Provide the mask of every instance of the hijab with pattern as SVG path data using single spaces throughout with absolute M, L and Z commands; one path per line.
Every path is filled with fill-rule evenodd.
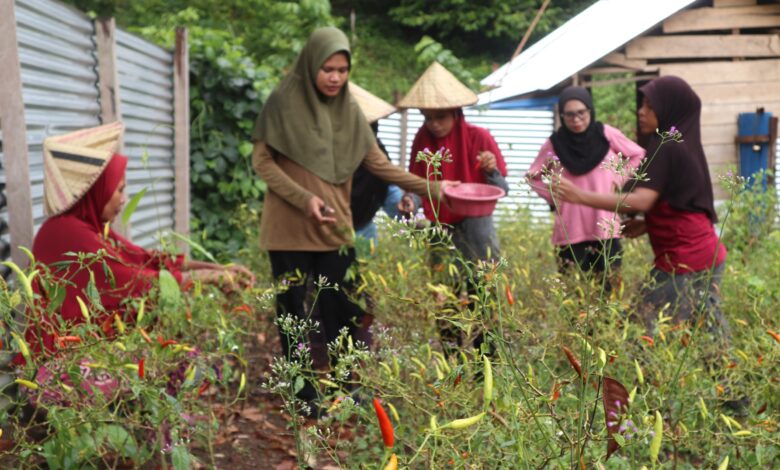
M 556 154 L 564 168 L 574 175 L 582 175 L 588 173 L 603 161 L 609 149 L 609 143 L 604 134 L 604 124 L 595 120 L 595 112 L 590 94 L 585 88 L 574 86 L 569 86 L 562 91 L 559 97 L 558 107 L 561 120 L 561 127 L 551 135 L 550 139 Z M 572 100 L 577 100 L 583 103 L 590 112 L 590 124 L 583 132 L 579 133 L 572 132 L 568 127 L 562 117 L 566 103 Z
M 333 54 L 341 52 L 350 60 L 349 42 L 345 34 L 336 27 L 319 28 L 312 33 L 290 72 L 285 77 L 268 98 L 256 122 L 253 138 L 266 144 L 329 183 L 338 184 L 346 182 L 352 175 L 375 142 L 375 138 L 363 113 L 345 85 L 336 97 L 325 97 L 316 87 L 317 76 L 321 67 Z

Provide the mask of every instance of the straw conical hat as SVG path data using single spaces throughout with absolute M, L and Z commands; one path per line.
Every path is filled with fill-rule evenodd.
M 477 95 L 462 83 L 450 72 L 437 62 L 433 62 L 430 66 L 412 87 L 408 93 L 396 105 L 401 108 L 436 109 L 446 109 L 457 108 L 474 104 L 478 101 Z
M 389 115 L 396 111 L 395 107 L 352 82 L 349 82 L 349 90 L 363 112 L 370 124 Z
M 124 127 L 120 121 L 109 124 L 77 131 L 67 134 L 44 139 L 44 203 L 46 215 L 51 216 L 60 214 L 71 208 L 91 187 L 103 171 L 113 155 L 118 151 L 120 140 Z

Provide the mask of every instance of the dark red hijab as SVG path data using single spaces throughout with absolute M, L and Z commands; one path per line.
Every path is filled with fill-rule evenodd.
M 640 88 L 640 93 L 646 97 L 658 119 L 659 131 L 668 131 L 674 127 L 682 133 L 682 142 L 667 142 L 661 145 L 662 138 L 656 134 L 651 137 L 647 151 L 647 158 L 651 159 L 647 168 L 648 180 L 636 183 L 638 187 L 645 187 L 658 191 L 660 202 L 667 202 L 672 208 L 683 211 L 705 213 L 713 223 L 718 221 L 714 207 L 712 185 L 707 163 L 702 144 L 700 126 L 701 100 L 686 81 L 676 76 L 664 76 L 653 80 Z
M 436 138 L 423 123 L 418 131 L 413 142 L 411 153 L 409 171 L 424 178 L 434 179 L 434 175 L 426 175 L 426 163 L 416 161 L 417 154 L 427 148 L 434 152 L 442 147 L 450 150 L 453 161 L 443 164 L 441 171 L 443 175 L 442 179 L 473 183 L 486 183 L 484 172 L 479 169 L 477 157 L 480 151 L 490 151 L 495 155 L 498 170 L 503 176 L 507 175 L 506 164 L 496 142 L 487 130 L 470 124 L 465 121 L 462 109 L 455 109 L 455 122 L 451 131 L 448 135 L 442 138 Z M 443 203 L 439 210 L 439 221 L 446 224 L 454 224 L 463 220 L 464 216 L 452 213 Z M 428 198 L 423 198 L 423 206 L 426 217 L 430 220 L 434 219 L 433 212 Z
M 103 209 L 113 196 L 125 174 L 128 158 L 117 153 L 110 160 L 103 172 L 86 194 L 70 209 L 64 213 L 47 219 L 36 234 L 32 252 L 38 262 L 47 267 L 53 278 L 66 287 L 65 297 L 60 307 L 49 314 L 44 312 L 53 300 L 40 281 L 35 284 L 35 291 L 42 297 L 41 308 L 31 312 L 26 337 L 34 352 L 55 350 L 55 336 L 62 333 L 61 322 L 73 325 L 84 321 L 76 296 L 86 302 L 92 314 L 92 320 L 110 326 L 116 313 L 126 317 L 124 302 L 127 298 L 141 295 L 150 289 L 153 279 L 157 278 L 163 266 L 180 279 L 180 259 L 173 260 L 148 251 L 133 244 L 112 230 L 104 236 L 104 223 L 101 218 Z M 89 267 L 77 263 L 77 257 L 67 253 L 96 253 L 102 249 L 107 254 Z M 92 305 L 86 292 L 90 279 L 90 270 L 100 297 L 100 306 Z

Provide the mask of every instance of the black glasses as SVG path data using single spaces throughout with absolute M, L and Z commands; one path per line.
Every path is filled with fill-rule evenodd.
M 572 121 L 576 118 L 583 120 L 588 115 L 590 111 L 588 108 L 585 108 L 580 110 L 574 111 L 570 111 L 562 113 L 563 117 L 568 120 Z

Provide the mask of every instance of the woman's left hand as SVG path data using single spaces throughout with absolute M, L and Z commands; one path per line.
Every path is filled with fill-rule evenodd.
M 482 151 L 478 154 L 477 159 L 479 163 L 479 169 L 486 173 L 491 173 L 497 169 L 497 163 L 495 155 L 489 151 Z

